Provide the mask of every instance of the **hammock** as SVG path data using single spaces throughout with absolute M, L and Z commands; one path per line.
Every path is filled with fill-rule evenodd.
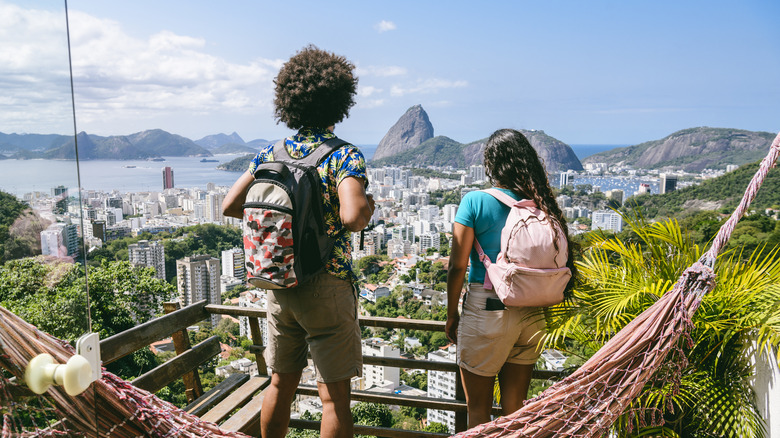
M 647 383 L 658 380 L 675 382 L 686 365 L 685 355 L 680 346 L 680 340 L 690 339 L 691 317 L 696 311 L 703 296 L 715 287 L 714 261 L 755 196 L 769 169 L 774 166 L 780 152 L 779 133 L 748 187 L 739 205 L 717 234 L 710 249 L 695 263 L 685 271 L 672 289 L 625 327 L 574 373 L 527 402 L 519 411 L 457 434 L 453 438 L 534 437 L 604 437 L 618 417 L 633 409 L 632 403 Z M 24 366 L 39 353 L 50 353 L 58 363 L 63 363 L 75 353 L 71 346 L 38 330 L 0 306 L 0 365 L 15 377 L 9 381 L 0 371 L 0 400 L 3 416 L 1 436 L 69 436 L 73 434 L 125 437 L 143 436 L 220 437 L 243 437 L 247 435 L 222 430 L 212 423 L 203 421 L 107 372 L 80 396 L 68 396 L 61 387 L 53 387 L 43 396 L 37 398 L 38 406 L 30 406 L 17 400 L 37 397 L 19 397 L 18 391 L 24 375 Z M 53 424 L 46 423 L 32 431 L 17 422 L 14 412 L 46 412 L 60 420 Z M 659 425 L 663 422 L 659 409 L 633 411 L 641 424 Z
M 88 390 L 77 396 L 69 396 L 61 386 L 51 386 L 44 396 L 18 396 L 19 385 L 4 378 L 0 369 L 0 404 L 3 414 L 1 437 L 22 436 L 98 436 L 127 438 L 143 436 L 172 437 L 228 437 L 243 438 L 248 436 L 240 433 L 224 431 L 214 424 L 202 420 L 104 370 L 102 378 L 94 382 Z M 76 353 L 72 346 L 41 331 L 4 308 L 0 306 L 0 368 L 6 368 L 19 382 L 24 380 L 24 368 L 31 359 L 41 353 L 51 354 L 57 363 L 64 363 Z M 25 431 L 25 427 L 20 423 L 15 412 L 31 414 L 32 420 L 37 413 L 43 417 L 42 424 L 33 431 Z M 47 424 L 53 416 L 58 420 L 54 425 Z

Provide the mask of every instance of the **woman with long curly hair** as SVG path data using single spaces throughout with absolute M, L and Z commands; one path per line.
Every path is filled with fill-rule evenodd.
M 544 316 L 538 308 L 518 307 L 505 307 L 494 291 L 484 289 L 485 269 L 474 249 L 474 240 L 478 240 L 484 251 L 494 263 L 501 248 L 501 232 L 509 212 L 509 207 L 484 191 L 474 191 L 464 195 L 457 212 L 453 229 L 453 239 L 448 271 L 448 313 L 446 332 L 449 339 L 457 344 L 457 357 L 467 402 L 469 428 L 490 421 L 495 377 L 499 378 L 502 412 L 506 415 L 520 409 L 527 396 L 533 367 L 540 355 L 540 342 L 545 330 Z M 486 173 L 495 187 L 516 200 L 526 199 L 534 201 L 550 220 L 557 237 L 562 233 L 568 238 L 566 220 L 557 204 L 544 167 L 533 147 L 521 132 L 502 128 L 491 135 L 485 147 L 484 162 Z M 470 258 L 471 264 L 468 280 L 468 289 L 463 299 L 463 315 L 458 314 L 458 304 Z M 571 251 L 573 245 L 569 241 L 567 266 L 572 270 L 571 286 L 576 276 Z

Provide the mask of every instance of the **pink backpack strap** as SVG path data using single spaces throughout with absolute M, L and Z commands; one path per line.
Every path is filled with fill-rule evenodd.
M 500 190 L 495 188 L 486 189 L 482 191 L 492 196 L 504 204 L 510 207 L 529 207 L 533 208 L 538 209 L 536 203 L 532 200 L 527 199 L 517 200 Z
M 486 270 L 483 285 L 484 290 L 492 290 L 493 286 L 487 271 L 491 264 L 491 262 L 489 258 L 484 252 L 475 236 L 474 243 L 474 247 L 478 254 L 480 260 L 484 265 Z

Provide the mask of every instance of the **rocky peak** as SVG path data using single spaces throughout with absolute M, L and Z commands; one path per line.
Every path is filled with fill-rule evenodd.
M 434 137 L 434 129 L 424 109 L 418 104 L 408 109 L 390 129 L 379 143 L 372 159 L 374 160 L 395 155 L 414 148 L 426 141 Z

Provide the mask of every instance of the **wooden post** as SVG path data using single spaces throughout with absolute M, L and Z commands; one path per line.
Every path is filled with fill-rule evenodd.
M 259 317 L 247 317 L 248 319 L 252 340 L 254 345 L 262 347 L 263 343 L 262 335 L 259 324 Z M 258 371 L 259 375 L 263 376 L 267 376 L 267 366 L 263 356 L 262 352 L 255 352 L 256 362 L 258 367 Z
M 464 431 L 468 429 L 467 412 L 457 411 L 455 413 L 455 433 Z M 465 402 L 465 394 L 462 381 L 460 372 L 458 371 L 454 374 L 456 374 L 456 393 L 455 398 L 456 400 Z
M 199 374 L 196 369 L 182 376 L 185 388 L 185 394 L 189 404 L 203 394 L 202 386 Z M 177 356 L 192 348 L 186 328 L 171 335 Z M 180 304 L 177 300 L 176 302 L 167 302 L 163 303 L 164 312 L 167 314 L 180 309 Z

